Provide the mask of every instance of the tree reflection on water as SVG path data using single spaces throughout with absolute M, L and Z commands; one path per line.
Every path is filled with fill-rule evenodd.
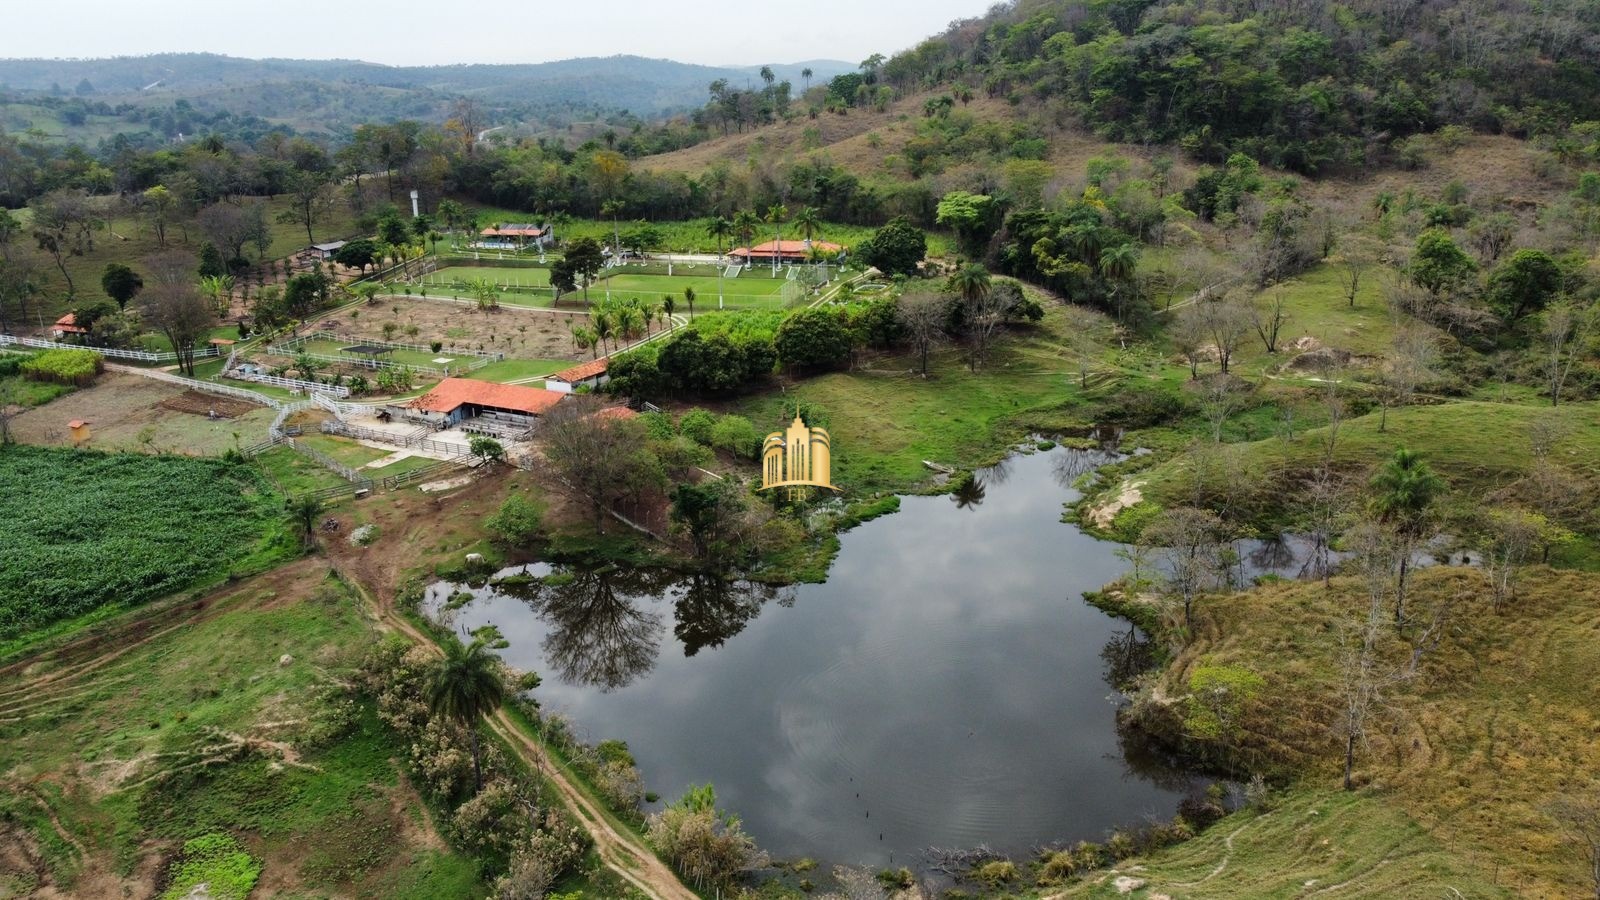
M 674 634 L 682 644 L 686 658 L 694 656 L 704 647 L 718 648 L 727 640 L 742 631 L 759 613 L 766 602 L 780 595 L 780 589 L 773 586 L 741 581 L 731 581 L 717 574 L 696 574 L 680 585 L 674 608 L 676 620 Z
M 693 656 L 705 647 L 717 647 L 744 629 L 770 599 L 792 604 L 792 591 L 706 573 L 684 576 L 663 570 L 628 570 L 610 567 L 562 569 L 544 578 L 508 578 L 495 583 L 496 590 L 524 601 L 549 627 L 541 646 L 547 664 L 561 680 L 571 685 L 594 686 L 606 693 L 627 686 L 655 668 L 664 628 L 662 614 L 646 607 L 646 602 L 671 595 L 674 605 L 674 636 L 683 644 L 685 656 Z

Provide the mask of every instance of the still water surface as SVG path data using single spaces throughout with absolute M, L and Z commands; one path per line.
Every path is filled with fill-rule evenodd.
M 1192 783 L 1118 742 L 1112 670 L 1132 639 L 1129 626 L 1085 605 L 1080 595 L 1117 577 L 1125 569 L 1114 544 L 1093 540 L 1060 520 L 1072 478 L 1103 457 L 1061 448 L 1013 457 L 1002 467 L 980 473 L 980 487 L 951 496 L 903 498 L 901 511 L 847 532 L 826 584 L 776 590 L 691 581 L 657 572 L 600 573 L 573 571 L 519 598 L 490 588 L 448 617 L 466 631 L 494 623 L 511 645 L 501 652 L 511 664 L 545 676 L 536 694 L 546 709 L 567 713 L 587 740 L 622 739 L 633 749 L 648 787 L 670 799 L 692 783 L 714 782 L 720 805 L 739 813 L 758 844 L 777 855 L 876 865 L 907 862 L 922 848 L 988 845 L 1016 853 L 1045 842 L 1102 838 L 1109 828 L 1170 815 Z M 427 600 L 435 611 L 456 587 L 435 584 Z M 542 576 L 552 569 L 536 564 L 525 571 Z

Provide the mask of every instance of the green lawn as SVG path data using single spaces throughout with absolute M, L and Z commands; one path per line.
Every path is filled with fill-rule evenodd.
M 679 312 L 687 312 L 683 294 L 685 287 L 695 290 L 697 311 L 704 311 L 717 308 L 720 290 L 724 308 L 776 308 L 782 305 L 781 292 L 787 281 L 782 277 L 775 279 L 763 272 L 747 271 L 736 279 L 718 278 L 714 273 L 703 275 L 663 275 L 622 273 L 610 275 L 590 287 L 591 298 L 635 298 L 651 303 L 660 301 L 663 296 L 672 296 Z
M 255 457 L 254 465 L 269 477 L 283 494 L 290 496 L 318 491 L 348 484 L 346 480 L 306 456 L 287 446 L 277 446 Z
M 577 364 L 575 360 L 557 359 L 507 359 L 492 363 L 469 374 L 471 378 L 482 380 L 504 382 L 520 379 L 552 374 Z
M 429 288 L 431 293 L 434 287 L 460 290 L 465 296 L 464 284 L 475 280 L 489 280 L 504 291 L 514 288 L 536 289 L 549 287 L 549 268 L 536 266 L 516 267 L 449 265 L 421 277 L 421 284 Z

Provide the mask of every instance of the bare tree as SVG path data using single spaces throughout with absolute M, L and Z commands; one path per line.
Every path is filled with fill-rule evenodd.
M 1100 346 L 1095 337 L 1095 332 L 1102 324 L 1100 317 L 1090 310 L 1076 306 L 1069 306 L 1065 311 L 1068 320 L 1067 337 L 1079 378 L 1080 390 L 1087 388 L 1087 380 L 1098 357 Z
M 1572 846 L 1577 849 L 1586 864 L 1588 878 L 1594 891 L 1593 897 L 1600 900 L 1600 782 L 1592 782 L 1584 788 L 1567 791 L 1548 805 L 1547 812 L 1558 824 Z
M 1232 358 L 1251 328 L 1251 315 L 1248 301 L 1243 294 L 1237 291 L 1231 291 L 1218 298 L 1205 299 L 1196 304 L 1201 310 L 1200 314 L 1217 353 L 1221 372 L 1225 374 L 1229 373 Z
M 1223 427 L 1229 417 L 1243 407 L 1245 399 L 1251 389 L 1249 382 L 1226 373 L 1216 373 L 1191 385 L 1198 397 L 1200 405 L 1212 427 L 1212 435 L 1214 443 L 1221 443 Z
M 2 243 L 0 247 L 0 333 L 11 333 L 16 321 L 26 322 L 29 301 L 40 292 L 40 260 L 36 253 L 16 243 Z
M 223 254 L 227 264 L 243 256 L 245 244 L 253 243 L 265 255 L 264 246 L 270 246 L 271 237 L 265 214 L 265 204 L 256 202 L 242 205 L 227 203 L 217 203 L 200 210 L 196 218 L 202 233 Z
M 924 377 L 928 374 L 928 359 L 931 349 L 944 338 L 944 329 L 950 311 L 951 299 L 941 294 L 925 293 L 912 293 L 903 296 L 897 301 L 896 316 L 921 360 L 921 372 Z
M 987 291 L 968 296 L 965 301 L 965 320 L 969 354 L 969 368 L 975 372 L 986 363 L 995 340 L 1004 330 L 1006 320 L 1022 295 L 1011 282 L 1000 282 Z
M 1481 571 L 1489 582 L 1493 609 L 1498 613 L 1506 601 L 1514 597 L 1521 566 L 1543 541 L 1547 523 L 1543 516 L 1514 508 L 1497 508 L 1484 511 Z
M 1193 632 L 1193 605 L 1200 596 L 1219 585 L 1226 570 L 1222 552 L 1226 542 L 1226 528 L 1214 512 L 1190 507 L 1179 507 L 1165 511 L 1145 529 L 1141 539 L 1162 561 L 1163 595 L 1182 609 L 1182 629 L 1186 637 Z
M 93 233 L 100 220 L 92 201 L 83 190 L 59 189 L 37 198 L 30 205 L 33 213 L 32 224 L 33 236 L 39 248 L 50 254 L 67 285 L 68 297 L 75 296 L 75 283 L 64 260 L 70 256 L 81 256 L 94 250 Z
M 1210 332 L 1206 318 L 1206 312 L 1201 303 L 1195 303 L 1179 310 L 1169 335 L 1170 340 L 1189 365 L 1191 373 L 1191 380 L 1198 379 L 1198 366 L 1210 345 L 1209 338 Z
M 1339 475 L 1334 466 L 1338 440 L 1346 410 L 1339 392 L 1339 379 L 1336 371 L 1329 371 L 1323 389 L 1323 406 L 1327 422 L 1322 432 L 1319 463 L 1306 492 L 1309 531 L 1312 539 L 1312 551 L 1306 565 L 1305 574 L 1323 579 L 1325 589 L 1329 587 L 1332 569 L 1331 550 L 1333 535 L 1341 514 L 1352 500 L 1350 485 Z
M 1366 743 L 1367 722 L 1374 709 L 1384 702 L 1383 690 L 1401 679 L 1403 675 L 1384 666 L 1378 652 L 1385 604 L 1397 550 L 1389 532 L 1376 523 L 1366 523 L 1351 534 L 1355 558 L 1368 592 L 1367 613 L 1353 632 L 1342 637 L 1344 648 L 1341 657 L 1343 705 L 1339 731 L 1345 742 L 1343 789 L 1354 790 L 1353 771 L 1357 747 Z
M 1253 303 L 1250 307 L 1252 323 L 1264 345 L 1266 352 L 1273 354 L 1277 353 L 1279 337 L 1283 327 L 1288 322 L 1288 315 L 1285 308 L 1283 291 L 1279 289 L 1272 292 L 1272 300 L 1266 303 Z
M 200 292 L 195 280 L 195 260 L 192 255 L 179 251 L 169 251 L 145 259 L 149 275 L 145 289 L 137 298 L 145 321 L 166 335 L 178 357 L 180 370 L 189 377 L 194 377 L 194 355 L 199 343 L 216 323 L 214 307 Z
M 1552 406 L 1557 406 L 1567 379 L 1576 361 L 1585 357 L 1592 348 L 1595 334 L 1600 325 L 1600 304 L 1579 305 L 1571 301 L 1563 300 L 1552 304 L 1545 310 L 1537 338 L 1540 366 L 1545 378 L 1548 395 Z
M 1403 406 L 1410 402 L 1420 384 L 1432 376 L 1431 368 L 1437 355 L 1437 342 L 1425 326 L 1409 323 L 1398 328 L 1393 338 L 1390 355 L 1384 367 L 1380 393 L 1381 408 L 1379 432 L 1386 432 L 1388 411 L 1393 406 Z
M 1336 270 L 1350 308 L 1355 308 L 1357 299 L 1363 279 L 1369 270 L 1376 262 L 1377 255 L 1376 249 L 1369 240 L 1363 238 L 1347 237 L 1337 263 Z
M 547 457 L 559 476 L 590 501 L 597 532 L 604 533 L 604 517 L 612 501 L 637 488 L 641 477 L 658 470 L 644 448 L 645 436 L 638 422 L 593 414 L 601 407 L 599 401 L 593 397 L 574 395 L 562 401 L 545 419 L 541 431 Z

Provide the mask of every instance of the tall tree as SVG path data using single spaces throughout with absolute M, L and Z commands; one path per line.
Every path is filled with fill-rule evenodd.
M 1398 539 L 1395 620 L 1397 627 L 1403 627 L 1405 621 L 1404 610 L 1410 559 L 1429 527 L 1435 501 L 1445 490 L 1446 484 L 1415 451 L 1400 448 L 1379 468 L 1370 481 L 1373 509 L 1381 522 L 1392 530 Z
M 922 376 L 928 375 L 928 362 L 931 349 L 944 335 L 944 326 L 949 316 L 950 299 L 944 295 L 931 293 L 909 293 L 899 298 L 896 304 L 896 317 L 920 359 Z
M 199 344 L 216 322 L 213 308 L 196 288 L 194 257 L 180 251 L 169 251 L 146 259 L 146 267 L 151 277 L 150 282 L 139 298 L 145 321 L 165 334 L 177 354 L 180 371 L 194 378 L 194 356 Z
M 588 302 L 588 286 L 604 266 L 604 256 L 598 242 L 591 238 L 584 237 L 573 240 L 568 245 L 563 259 L 570 265 L 573 274 L 580 279 L 585 302 Z
M 506 692 L 499 661 L 479 639 L 466 646 L 452 637 L 443 643 L 444 656 L 434 667 L 428 680 L 426 698 L 430 711 L 456 722 L 468 732 L 473 758 L 475 789 L 482 790 L 481 756 L 478 732 L 478 721 L 482 716 L 493 713 L 503 702 Z
M 102 272 L 101 285 L 106 295 L 116 302 L 119 309 L 125 311 L 128 304 L 144 287 L 143 279 L 139 274 L 125 264 L 119 263 L 109 263 Z
M 734 234 L 734 226 L 729 220 L 721 216 L 715 216 L 708 222 L 706 234 L 716 240 L 718 256 L 722 256 L 723 241 Z

